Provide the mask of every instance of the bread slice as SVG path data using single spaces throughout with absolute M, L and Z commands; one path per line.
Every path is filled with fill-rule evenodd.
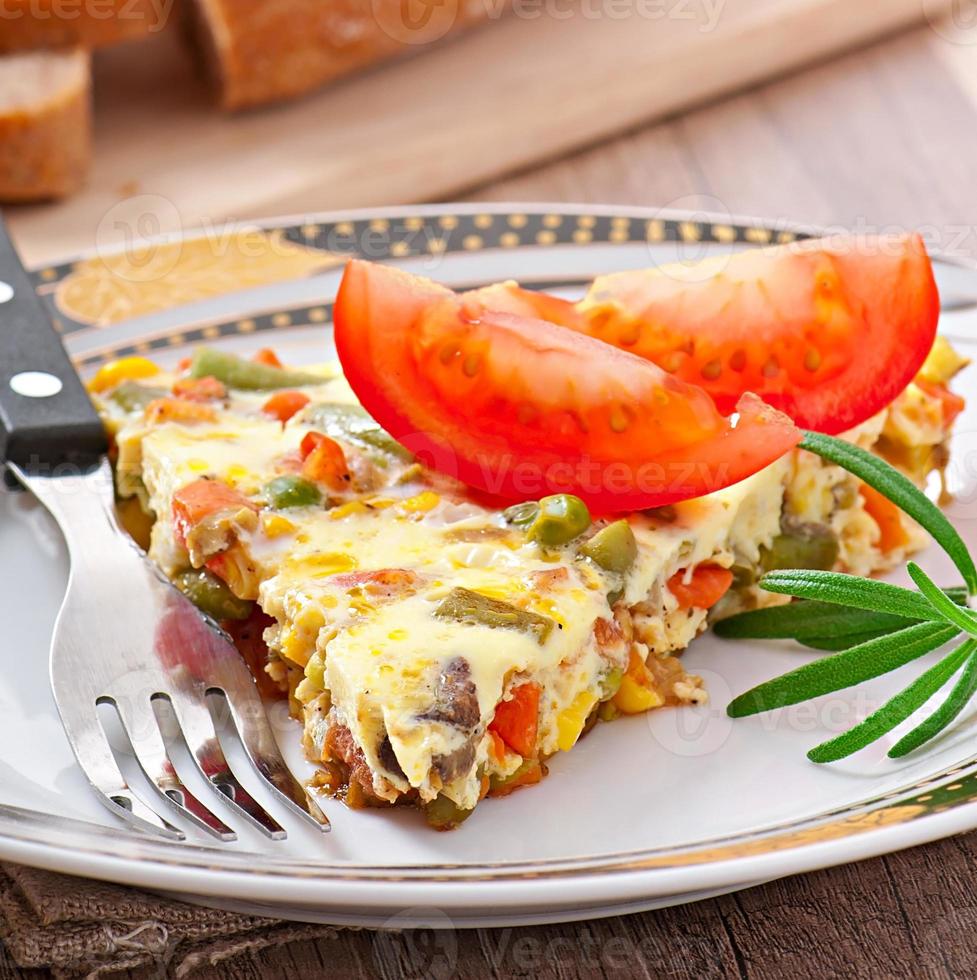
M 229 110 L 259 105 L 301 95 L 335 78 L 402 52 L 420 49 L 481 21 L 500 14 L 508 5 L 507 0 L 448 0 L 420 4 L 409 0 L 201 0 L 194 0 L 192 24 L 208 71 L 216 80 L 220 104 Z
M 75 190 L 83 181 L 89 163 L 91 146 L 90 61 L 87 52 L 79 50 L 29 52 L 0 56 L 0 202 L 33 201 L 61 197 Z
M 90 0 L 83 2 L 64 0 L 3 0 L 0 16 L 0 53 L 43 48 L 80 46 L 88 48 L 97 47 L 157 32 L 165 26 L 173 7 L 173 0 Z

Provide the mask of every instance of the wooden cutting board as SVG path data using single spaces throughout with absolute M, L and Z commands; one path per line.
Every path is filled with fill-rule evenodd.
M 575 14 L 565 17 L 570 0 L 523 0 L 520 11 L 448 44 L 344 82 L 297 103 L 229 117 L 213 109 L 176 32 L 98 55 L 96 78 L 96 165 L 86 190 L 61 204 L 9 210 L 14 235 L 28 263 L 36 265 L 94 247 L 199 225 L 219 229 L 226 221 L 330 209 L 443 199 L 494 177 L 781 73 L 945 11 L 954 0 L 574 0 Z

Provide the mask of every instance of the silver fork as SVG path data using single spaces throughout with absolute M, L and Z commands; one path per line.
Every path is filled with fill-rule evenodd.
M 53 691 L 68 739 L 79 763 L 103 803 L 130 826 L 179 840 L 186 836 L 166 818 L 177 815 L 192 826 L 226 841 L 237 836 L 220 815 L 225 805 L 271 838 L 285 837 L 285 829 L 244 787 L 228 764 L 218 738 L 211 706 L 225 704 L 248 758 L 279 802 L 323 831 L 330 827 L 322 811 L 288 769 L 278 748 L 253 677 L 232 642 L 161 575 L 115 522 L 112 477 L 103 428 L 47 317 L 0 221 L 0 458 L 53 515 L 65 537 L 72 562 L 69 581 L 52 640 L 50 664 Z M 98 704 L 114 704 L 135 758 L 154 790 L 138 796 L 127 781 L 98 716 Z M 214 788 L 206 801 L 191 794 L 170 757 L 174 739 L 182 740 L 196 769 Z

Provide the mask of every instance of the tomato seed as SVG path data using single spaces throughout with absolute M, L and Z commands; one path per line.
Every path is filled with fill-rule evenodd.
M 746 351 L 741 348 L 733 352 L 729 359 L 729 367 L 736 372 L 741 372 L 745 369 L 747 362 L 747 356 Z
M 705 364 L 701 369 L 701 374 L 704 379 L 709 380 L 714 380 L 718 379 L 722 372 L 722 367 L 721 363 L 718 359 L 714 359 Z
M 806 351 L 804 361 L 804 365 L 807 370 L 812 373 L 817 371 L 821 365 L 822 359 L 820 353 L 817 349 L 811 348 Z

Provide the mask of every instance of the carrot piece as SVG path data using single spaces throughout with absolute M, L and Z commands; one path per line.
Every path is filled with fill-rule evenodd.
M 310 402 L 309 396 L 295 390 L 282 390 L 271 396 L 261 408 L 264 413 L 275 417 L 283 424 L 296 414 Z
M 944 427 L 949 428 L 966 406 L 966 400 L 961 396 L 953 392 L 944 384 L 929 382 L 922 379 L 916 379 L 915 384 L 929 395 L 938 399 L 941 403 Z
M 252 361 L 263 365 L 280 368 L 283 366 L 281 361 L 272 349 L 267 347 L 259 350 L 252 356 Z
M 909 545 L 909 536 L 903 524 L 899 507 L 872 487 L 863 484 L 860 489 L 866 511 L 878 525 L 880 532 L 878 547 L 885 555 Z
M 531 757 L 535 754 L 537 742 L 541 688 L 538 684 L 530 682 L 515 687 L 512 692 L 512 698 L 499 703 L 489 729 L 496 734 L 514 751 L 525 758 Z
M 254 503 L 238 491 L 222 481 L 209 479 L 199 479 L 181 488 L 174 494 L 172 506 L 174 531 L 179 541 L 185 542 L 188 533 L 208 516 L 223 510 L 246 508 L 256 512 L 258 508 Z
M 159 398 L 149 403 L 144 411 L 144 420 L 149 424 L 160 424 L 168 422 L 189 422 L 216 421 L 216 413 L 211 406 L 190 401 L 180 398 Z
M 309 432 L 302 440 L 300 450 L 303 458 L 302 475 L 311 481 L 323 483 L 335 490 L 344 489 L 349 483 L 351 478 L 347 461 L 342 447 L 332 439 L 318 432 Z
M 490 728 L 489 732 L 490 740 L 488 750 L 489 754 L 498 765 L 504 760 L 506 753 L 506 746 L 501 736 Z
M 709 609 L 721 600 L 732 585 L 733 575 L 730 570 L 714 565 L 701 565 L 695 568 L 689 581 L 685 581 L 685 570 L 681 571 L 672 576 L 668 583 L 668 588 L 679 602 L 679 608 L 684 610 L 692 608 Z
M 226 386 L 212 375 L 200 378 L 181 378 L 175 381 L 172 390 L 174 396 L 188 401 L 199 402 L 218 401 L 224 399 L 227 394 Z

